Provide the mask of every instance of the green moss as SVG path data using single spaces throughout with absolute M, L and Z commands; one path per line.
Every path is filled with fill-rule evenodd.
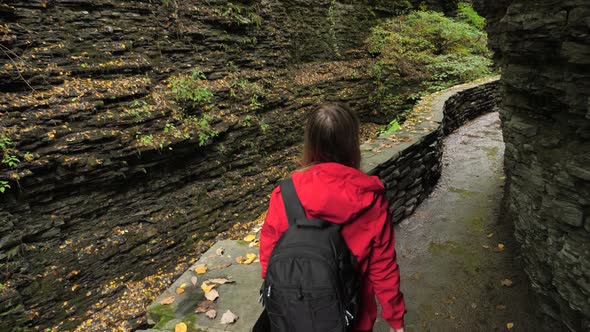
M 482 233 L 485 231 L 484 227 L 485 221 L 483 217 L 476 217 L 472 218 L 470 226 L 473 231 L 475 232 Z
M 450 192 L 456 193 L 465 196 L 469 196 L 475 194 L 475 192 L 459 188 L 453 187 L 449 187 L 448 190 Z
M 467 247 L 454 241 L 448 241 L 444 242 L 431 242 L 428 246 L 428 251 L 434 255 L 450 255 L 456 259 L 463 267 L 466 272 L 472 274 L 476 274 L 484 264 L 485 256 L 479 251 Z
M 489 159 L 495 158 L 497 155 L 499 151 L 499 148 L 497 147 L 482 147 L 481 149 L 485 151 Z
M 157 323 L 154 327 L 155 329 L 162 328 L 171 320 L 175 318 L 174 315 L 174 308 L 170 305 L 166 305 L 158 304 L 148 309 L 148 317 L 154 321 L 157 321 Z

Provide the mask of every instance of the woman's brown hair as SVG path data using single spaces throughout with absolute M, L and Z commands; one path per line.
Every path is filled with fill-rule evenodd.
M 359 119 L 355 112 L 351 111 L 346 105 L 339 103 L 320 105 L 309 114 L 306 124 L 304 138 L 304 143 L 303 162 L 304 166 L 310 166 L 314 164 L 325 162 L 334 162 L 358 169 L 360 165 Z

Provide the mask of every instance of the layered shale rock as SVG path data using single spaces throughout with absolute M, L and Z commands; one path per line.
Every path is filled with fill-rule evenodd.
M 501 111 L 506 149 L 505 163 L 507 176 L 506 199 L 507 216 L 514 222 L 532 287 L 539 298 L 541 312 L 547 320 L 547 329 L 578 331 L 590 330 L 590 220 L 590 97 L 590 5 L 587 1 L 505 1 L 478 1 L 488 17 L 490 42 L 502 67 L 502 104 Z

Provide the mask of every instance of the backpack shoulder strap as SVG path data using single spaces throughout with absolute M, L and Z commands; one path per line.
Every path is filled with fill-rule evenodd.
M 291 178 L 287 178 L 280 183 L 280 189 L 284 204 L 289 226 L 294 226 L 297 219 L 307 219 L 306 215 L 302 205 L 297 195 L 293 182 Z

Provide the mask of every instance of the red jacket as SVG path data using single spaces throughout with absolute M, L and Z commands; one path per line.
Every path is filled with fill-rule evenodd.
M 292 177 L 296 191 L 309 218 L 316 218 L 344 225 L 341 232 L 348 246 L 358 259 L 362 281 L 361 296 L 361 308 L 355 324 L 357 330 L 371 330 L 377 315 L 375 299 L 376 295 L 382 307 L 382 317 L 394 328 L 403 328 L 403 317 L 405 310 L 403 295 L 399 289 L 400 281 L 394 246 L 394 234 L 388 211 L 388 204 L 383 192 L 384 187 L 377 176 L 369 176 L 358 170 L 336 163 L 321 163 L 302 171 L 293 173 Z M 288 223 L 279 186 L 271 194 L 269 207 L 260 235 L 260 262 L 262 266 L 262 276 L 264 279 L 268 261 L 277 240 L 288 227 Z

